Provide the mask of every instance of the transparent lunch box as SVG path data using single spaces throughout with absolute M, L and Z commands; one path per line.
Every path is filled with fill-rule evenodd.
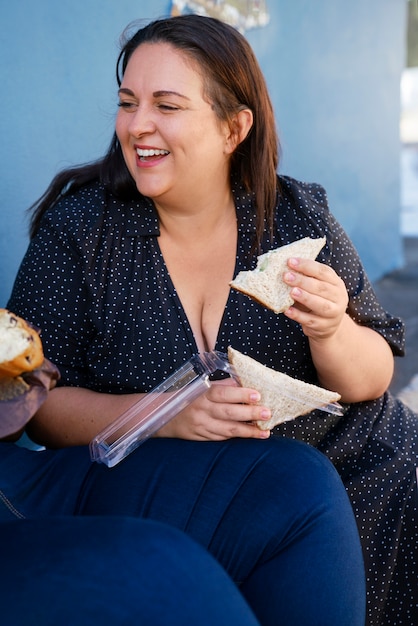
M 90 454 L 93 461 L 100 462 L 112 467 L 118 463 L 181 411 L 209 388 L 211 383 L 210 376 L 219 371 L 223 372 L 230 376 L 235 376 L 225 354 L 215 351 L 195 355 L 161 383 L 145 395 L 124 413 L 95 437 L 90 444 Z
M 198 397 L 207 391 L 211 384 L 211 376 L 220 371 L 223 377 L 227 376 L 232 377 L 239 385 L 239 379 L 233 367 L 229 362 L 227 355 L 216 351 L 195 355 L 165 380 L 141 398 L 111 424 L 98 434 L 90 443 L 90 454 L 92 460 L 112 467 L 117 464 L 144 442 Z M 316 409 L 339 416 L 343 416 L 343 408 L 337 402 L 319 406 L 309 397 L 305 394 L 291 395 L 280 389 L 281 394 L 299 402 L 312 410 Z

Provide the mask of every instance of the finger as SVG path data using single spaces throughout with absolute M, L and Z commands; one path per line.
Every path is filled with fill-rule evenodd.
M 224 421 L 234 422 L 249 423 L 260 421 L 268 421 L 271 417 L 271 411 L 266 407 L 257 405 L 235 404 L 219 404 L 216 417 Z
M 332 267 L 319 262 L 305 259 L 293 258 L 288 261 L 289 270 L 285 272 L 283 277 L 286 283 L 292 286 L 299 286 L 305 289 L 310 290 L 308 286 L 310 284 L 317 285 L 320 290 L 331 288 L 341 289 L 343 281 Z
M 322 318 L 329 319 L 339 316 L 341 311 L 345 310 L 345 305 L 341 306 L 336 302 L 321 295 L 316 295 L 298 288 L 293 288 L 290 295 L 299 306 L 290 308 L 297 309 L 298 322 L 302 319 L 306 320 L 315 316 L 318 316 Z M 295 311 L 290 315 L 294 320 Z
M 218 421 L 214 421 L 207 424 L 207 438 L 211 440 L 225 440 L 233 438 L 243 438 L 268 439 L 271 434 L 270 430 L 262 430 L 255 424 L 251 424 L 236 422 L 235 421 L 218 423 Z
M 260 394 L 257 390 L 236 386 L 237 387 L 213 384 L 203 397 L 201 407 L 203 412 L 218 420 L 237 422 L 247 422 L 266 421 L 271 418 L 271 412 L 269 408 L 258 404 L 261 398 Z
M 345 311 L 348 304 L 348 292 L 342 279 L 336 275 L 332 275 L 332 282 L 328 282 L 300 274 L 296 272 L 286 272 L 284 276 L 285 282 L 292 288 L 290 293 L 295 302 L 310 310 L 322 316 L 328 317 L 334 315 L 333 311 Z
M 292 257 L 288 259 L 288 263 L 287 264 L 290 270 L 294 270 L 303 275 L 327 282 L 333 282 L 335 278 L 339 278 L 333 268 L 318 261 L 307 259 L 297 257 L 297 258 Z
M 309 294 L 316 295 L 327 300 L 336 301 L 339 299 L 341 286 L 336 282 L 329 282 L 322 280 L 296 272 L 288 271 L 283 275 L 284 282 L 293 289 L 298 289 Z M 296 291 L 294 291 L 293 295 L 299 298 L 301 294 Z
M 240 404 L 255 404 L 260 401 L 260 393 L 255 389 L 251 389 L 239 386 L 234 382 L 231 384 L 222 384 L 224 381 L 215 381 L 206 393 L 206 397 L 213 402 L 221 403 Z
M 260 421 L 268 421 L 271 417 L 271 412 L 269 408 L 256 404 L 228 403 L 213 402 L 208 399 L 208 404 L 202 407 L 203 410 L 202 415 L 204 416 L 208 415 L 212 419 L 219 421 L 245 424 Z

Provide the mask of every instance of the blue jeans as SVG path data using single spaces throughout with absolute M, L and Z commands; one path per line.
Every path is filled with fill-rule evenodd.
M 180 531 L 156 522 L 126 518 L 59 517 L 40 520 L 20 520 L 1 523 L 0 546 L 2 575 L 0 589 L 0 622 L 6 626 L 120 626 L 124 625 L 159 626 L 175 625 L 228 626 L 235 624 L 242 626 L 257 626 L 258 622 L 236 587 L 217 562 L 206 551 Z
M 124 516 L 150 519 L 173 526 L 187 534 L 213 555 L 239 587 L 261 624 L 356 626 L 364 625 L 365 605 L 365 583 L 360 543 L 352 509 L 338 474 L 326 457 L 306 444 L 284 438 L 273 438 L 267 441 L 233 439 L 226 442 L 196 442 L 173 439 L 151 439 L 113 469 L 90 463 L 87 448 L 34 452 L 20 449 L 2 454 L 0 445 L 0 496 L 4 501 L 3 519 L 15 515 L 33 518 L 65 515 L 90 516 Z

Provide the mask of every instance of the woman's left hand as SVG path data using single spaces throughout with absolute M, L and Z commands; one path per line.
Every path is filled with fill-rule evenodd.
M 345 315 L 348 303 L 348 295 L 344 282 L 331 267 L 315 261 L 299 258 L 290 258 L 288 262 L 288 268 L 283 277 L 286 284 L 292 288 L 291 295 L 296 303 L 284 312 L 286 316 L 300 323 L 305 334 L 312 339 L 320 340 L 330 338 L 337 332 Z
M 291 288 L 291 295 L 295 302 L 283 313 L 289 318 L 301 324 L 304 334 L 308 337 L 311 355 L 320 383 L 325 387 L 339 392 L 343 401 L 348 403 L 376 399 L 387 389 L 393 374 L 393 355 L 389 346 L 384 337 L 371 328 L 358 324 L 348 315 L 347 308 L 349 299 L 346 287 L 343 281 L 331 267 L 315 261 L 292 257 L 288 262 L 288 269 L 284 274 L 284 280 Z

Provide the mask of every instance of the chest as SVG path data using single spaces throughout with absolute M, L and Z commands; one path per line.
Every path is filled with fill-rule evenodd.
M 207 351 L 215 349 L 217 336 L 227 302 L 230 289 L 229 284 L 234 275 L 236 258 L 236 242 L 234 238 L 228 245 L 209 247 L 194 247 L 182 250 L 165 245 L 164 241 L 160 243 L 166 267 L 193 333 L 199 352 Z
M 85 247 L 86 272 L 84 303 L 88 322 L 82 325 L 86 346 L 82 362 L 89 368 L 90 386 L 97 389 L 111 389 L 118 393 L 132 390 L 147 391 L 160 382 L 198 351 L 205 351 L 212 347 L 225 353 L 229 344 L 269 365 L 292 375 L 299 374 L 307 367 L 306 380 L 312 380 L 311 363 L 305 363 L 306 352 L 303 333 L 283 316 L 278 316 L 236 291 L 230 289 L 229 282 L 237 271 L 253 268 L 255 261 L 249 253 L 252 241 L 251 233 L 240 233 L 236 245 L 219 245 L 208 252 L 196 254 L 183 249 L 181 254 L 167 254 L 160 242 L 160 237 L 120 237 L 113 233 L 113 237 L 101 238 L 102 248 Z

